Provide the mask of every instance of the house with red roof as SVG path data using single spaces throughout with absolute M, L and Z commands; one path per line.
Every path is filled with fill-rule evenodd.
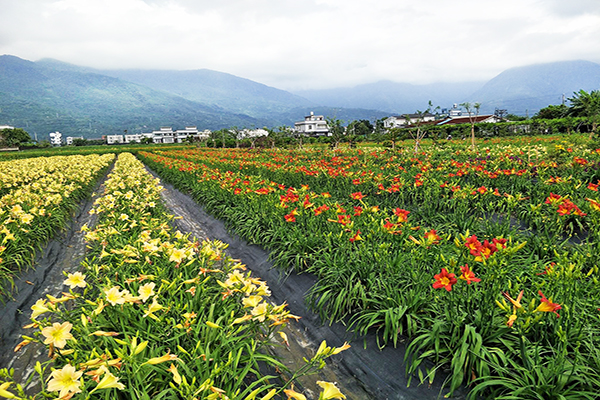
M 436 125 L 452 125 L 472 123 L 493 123 L 502 122 L 505 120 L 491 113 L 490 115 L 482 115 L 462 116 L 454 117 L 445 119 L 436 123 Z

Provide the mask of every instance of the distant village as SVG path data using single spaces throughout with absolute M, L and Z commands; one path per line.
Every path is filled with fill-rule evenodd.
M 442 117 L 429 113 L 396 115 L 385 118 L 383 124 L 384 129 L 389 130 L 393 128 L 405 128 L 417 124 L 454 125 L 468 123 L 493 123 L 505 121 L 498 113 L 494 114 L 476 115 L 461 109 L 455 104 L 451 109 L 442 111 Z M 91 140 L 102 142 L 109 145 L 139 143 L 159 143 L 166 144 L 208 140 L 213 132 L 207 129 L 199 131 L 196 126 L 187 126 L 183 129 L 174 130 L 170 127 L 165 127 L 146 133 L 141 133 L 105 135 L 100 138 Z M 295 122 L 292 132 L 297 134 L 311 137 L 328 136 L 330 132 L 327 121 L 323 115 L 316 115 L 312 112 L 301 121 Z M 59 131 L 48 133 L 51 146 L 74 145 L 77 140 L 84 140 L 84 138 L 71 136 L 64 137 Z M 268 131 L 264 129 L 240 129 L 237 134 L 239 139 L 244 139 L 268 136 Z M 14 128 L 7 125 L 0 125 L 0 130 Z

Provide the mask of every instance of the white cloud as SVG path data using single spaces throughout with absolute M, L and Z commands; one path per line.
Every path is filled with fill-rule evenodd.
M 4 20 L 0 27 L 0 52 L 34 60 L 49 57 L 76 64 L 105 68 L 213 69 L 233 74 L 284 89 L 331 87 L 366 83 L 384 79 L 420 83 L 448 80 L 457 81 L 489 79 L 509 67 L 567 59 L 583 59 L 600 62 L 600 3 L 596 0 L 570 0 L 567 8 L 562 0 L 508 0 L 502 3 L 486 0 L 466 0 L 458 2 L 435 0 L 420 2 L 401 0 L 381 0 L 374 2 L 363 0 L 210 0 L 0 0 Z

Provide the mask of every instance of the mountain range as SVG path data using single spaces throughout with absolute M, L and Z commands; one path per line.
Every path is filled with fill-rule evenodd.
M 229 74 L 205 69 L 185 71 L 165 70 L 99 70 L 47 59 L 34 62 L 8 55 L 0 56 L 0 125 L 7 124 L 23 128 L 44 140 L 49 132 L 58 130 L 66 136 L 100 137 L 101 135 L 128 132 L 147 132 L 162 126 L 171 126 L 177 129 L 193 125 L 201 129 L 217 129 L 235 126 L 242 128 L 288 126 L 300 120 L 311 111 L 347 122 L 359 119 L 375 120 L 394 114 L 403 114 L 425 109 L 429 101 L 442 108 L 450 108 L 452 104 L 468 101 L 482 103 L 481 112 L 493 112 L 496 107 L 506 109 L 511 114 L 530 115 L 550 104 L 557 104 L 581 89 L 592 90 L 600 88 L 600 65 L 587 61 L 567 61 L 508 69 L 487 82 L 441 83 L 422 85 L 384 81 L 348 88 L 300 91 L 292 93 Z

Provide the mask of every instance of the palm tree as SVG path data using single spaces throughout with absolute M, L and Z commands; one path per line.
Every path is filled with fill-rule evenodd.
M 590 133 L 590 138 L 592 138 L 597 129 L 600 118 L 600 90 L 594 90 L 589 93 L 581 89 L 579 92 L 574 92 L 574 96 L 568 99 L 571 104 L 569 111 L 569 115 L 588 118 L 592 124 L 592 129 Z

